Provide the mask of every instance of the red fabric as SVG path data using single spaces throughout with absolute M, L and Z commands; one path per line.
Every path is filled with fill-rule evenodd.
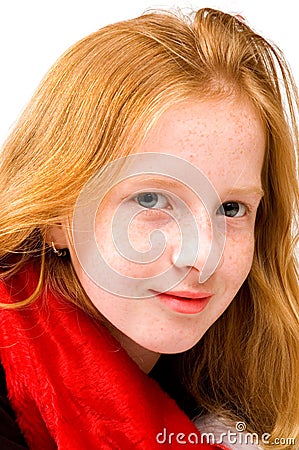
M 170 397 L 163 392 L 157 383 L 142 372 L 104 327 L 96 323 L 80 310 L 48 293 L 46 300 L 41 298 L 28 307 L 13 311 L 4 309 L 0 311 L 0 357 L 6 373 L 8 390 L 11 403 L 16 413 L 19 425 L 32 450 L 45 450 L 60 449 L 64 450 L 125 449 L 199 448 L 203 450 L 219 449 L 225 447 L 202 444 L 194 445 L 195 440 L 201 441 L 194 425 Z M 13 280 L 13 287 L 0 283 L 0 301 L 9 302 L 23 299 L 33 290 L 36 280 L 33 272 L 27 271 Z

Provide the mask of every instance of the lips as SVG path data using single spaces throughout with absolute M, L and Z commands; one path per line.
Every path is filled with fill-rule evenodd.
M 184 291 L 174 291 L 170 292 L 162 293 L 157 293 L 157 298 L 170 309 L 176 312 L 183 314 L 196 314 L 202 312 L 205 308 L 209 302 L 213 295 L 213 294 L 206 292 L 197 293 Z

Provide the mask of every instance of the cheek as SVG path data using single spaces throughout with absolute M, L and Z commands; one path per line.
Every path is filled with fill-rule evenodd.
M 100 287 L 88 277 L 77 258 L 75 253 L 71 253 L 71 257 L 73 266 L 79 280 L 85 292 L 91 301 L 98 310 L 104 317 L 108 314 L 111 309 L 113 310 L 113 301 L 115 301 L 115 298 Z
M 95 232 L 98 250 L 109 266 L 124 276 L 137 278 L 148 277 L 154 277 L 169 269 L 170 265 L 169 261 L 165 257 L 165 250 L 168 246 L 169 236 L 168 236 L 170 218 L 166 214 L 163 220 L 156 221 L 150 219 L 142 220 L 142 216 L 132 221 L 127 228 L 121 223 L 111 231 L 111 222 L 108 220 L 102 220 L 97 222 Z M 178 230 L 177 235 L 178 242 L 180 237 Z
M 254 236 L 253 232 L 249 231 L 238 235 L 232 235 L 227 238 L 224 259 L 224 268 L 226 275 L 230 279 L 232 290 L 238 291 L 250 271 L 252 265 L 254 250 Z

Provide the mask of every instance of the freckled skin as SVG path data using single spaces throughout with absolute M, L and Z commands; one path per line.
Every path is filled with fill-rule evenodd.
M 253 206 L 251 213 L 242 218 L 228 218 L 227 223 L 226 244 L 221 262 L 216 270 L 202 286 L 199 282 L 199 274 L 207 257 L 209 246 L 204 244 L 210 240 L 211 231 L 206 218 L 203 213 L 203 205 L 194 201 L 192 206 L 199 223 L 200 239 L 203 244 L 196 261 L 188 275 L 175 290 L 199 292 L 204 290 L 215 294 L 203 312 L 190 316 L 172 311 L 155 297 L 141 300 L 134 300 L 118 297 L 106 292 L 91 282 L 81 268 L 74 251 L 70 248 L 73 265 L 83 286 L 93 303 L 109 322 L 111 331 L 137 363 L 147 372 L 161 353 L 177 353 L 187 350 L 197 343 L 206 331 L 224 311 L 233 299 L 250 271 L 254 248 L 254 226 L 256 211 L 260 198 L 256 197 L 249 199 Z M 162 152 L 186 159 L 202 171 L 210 180 L 222 201 L 247 201 L 248 197 L 231 198 L 227 193 L 235 188 L 250 185 L 261 186 L 261 174 L 265 144 L 265 138 L 263 126 L 254 108 L 243 99 L 229 98 L 228 99 L 203 101 L 188 101 L 165 112 L 149 133 L 146 141 L 138 152 Z M 150 276 L 175 263 L 179 230 L 170 221 L 164 220 L 163 226 L 167 239 L 167 247 L 161 258 L 151 264 L 143 266 L 126 261 L 115 253 L 109 230 L 113 213 L 120 202 L 121 184 L 116 194 L 112 191 L 104 209 L 100 211 L 97 228 L 99 246 L 112 266 L 122 273 L 138 276 L 143 275 Z M 132 238 L 135 242 L 136 247 L 142 248 L 146 239 L 146 234 L 150 228 L 150 222 L 143 225 L 140 217 L 132 227 Z M 186 255 L 186 266 L 189 261 Z

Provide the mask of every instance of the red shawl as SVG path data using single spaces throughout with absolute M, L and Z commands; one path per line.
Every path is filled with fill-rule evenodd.
M 31 306 L 17 310 L 0 309 L 0 357 L 6 373 L 8 391 L 11 404 L 16 413 L 19 426 L 32 450 L 50 450 L 55 449 L 68 450 L 99 449 L 104 450 L 143 449 L 148 450 L 164 448 L 198 448 L 205 450 L 224 448 L 205 444 L 193 445 L 201 441 L 201 437 L 193 424 L 170 397 L 164 392 L 156 382 L 143 373 L 105 328 L 97 323 L 80 310 L 67 302 L 48 293 L 34 302 Z M 13 285 L 0 284 L 0 302 L 19 301 L 29 295 L 36 284 L 36 276 L 29 270 L 14 278 Z

